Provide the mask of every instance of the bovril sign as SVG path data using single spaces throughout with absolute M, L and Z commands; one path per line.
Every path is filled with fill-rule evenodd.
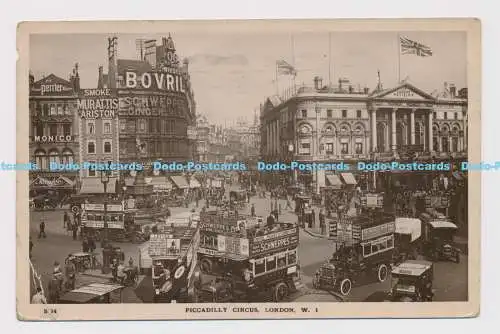
M 34 141 L 37 142 L 72 142 L 73 140 L 73 136 L 69 135 L 65 136 L 34 136 Z

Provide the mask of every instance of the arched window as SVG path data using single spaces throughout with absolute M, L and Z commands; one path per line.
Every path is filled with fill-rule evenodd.
M 49 163 L 52 164 L 59 164 L 60 162 L 59 152 L 56 149 L 52 149 L 49 153 Z
M 47 169 L 48 167 L 47 160 L 47 156 L 45 151 L 43 150 L 37 150 L 34 155 L 35 155 L 35 162 L 38 168 L 41 169 Z
M 69 149 L 64 149 L 64 150 L 62 153 L 62 163 L 65 164 L 73 164 L 74 162 L 74 157 L 73 152 Z

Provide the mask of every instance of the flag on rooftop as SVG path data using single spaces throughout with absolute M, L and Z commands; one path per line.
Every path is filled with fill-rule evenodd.
M 432 56 L 432 51 L 430 47 L 418 42 L 409 39 L 405 37 L 401 36 L 400 38 L 401 54 L 411 54 L 416 55 L 422 57 L 427 57 Z

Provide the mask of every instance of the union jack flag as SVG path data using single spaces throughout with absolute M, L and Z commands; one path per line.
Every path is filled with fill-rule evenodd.
M 284 60 L 278 60 L 276 63 L 278 74 L 283 75 L 289 75 L 296 76 L 297 72 L 295 68 Z
M 422 57 L 427 57 L 432 56 L 432 52 L 431 48 L 425 45 L 409 39 L 405 37 L 400 37 L 400 41 L 401 51 L 402 54 L 411 54 L 416 55 Z

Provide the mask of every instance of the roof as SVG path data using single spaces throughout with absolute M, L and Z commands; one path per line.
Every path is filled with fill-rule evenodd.
M 436 98 L 409 83 L 405 81 L 404 81 L 395 87 L 388 89 L 387 89 L 380 91 L 374 91 L 370 96 L 370 98 L 383 98 L 392 93 L 402 88 L 405 88 L 415 93 L 421 97 L 422 98 L 430 100 L 436 100 Z M 410 98 L 404 97 L 403 99 L 412 99 Z
M 451 228 L 456 229 L 457 227 L 454 223 L 447 221 L 437 220 L 435 221 L 430 221 L 429 224 L 434 228 Z
M 330 185 L 331 186 L 341 187 L 342 186 L 342 182 L 338 176 L 333 174 L 328 174 L 327 173 L 326 178 Z
M 127 59 L 118 59 L 117 62 L 117 70 L 119 74 L 120 74 L 126 71 L 132 71 L 141 74 L 152 70 L 152 68 L 150 64 L 144 61 L 139 60 Z
M 95 178 L 82 178 L 81 183 L 80 194 L 99 194 L 104 193 L 104 186 L 99 177 Z M 106 192 L 111 194 L 115 194 L 115 184 L 118 178 L 114 177 L 110 177 L 107 185 Z
M 341 175 L 345 183 L 349 185 L 356 185 L 357 183 L 356 179 L 355 178 L 352 173 L 341 173 Z
M 172 181 L 175 185 L 176 186 L 181 189 L 186 188 L 190 187 L 189 186 L 185 177 L 180 175 L 174 175 L 170 177 Z
M 113 291 L 124 288 L 123 286 L 115 284 L 92 283 L 69 292 L 65 294 L 61 297 L 61 301 L 72 301 L 80 303 L 84 303 L 89 301 L 96 297 L 101 296 Z
M 392 270 L 392 274 L 401 275 L 419 276 L 421 275 L 432 267 L 432 262 L 420 260 L 409 260 L 404 262 L 397 266 Z

